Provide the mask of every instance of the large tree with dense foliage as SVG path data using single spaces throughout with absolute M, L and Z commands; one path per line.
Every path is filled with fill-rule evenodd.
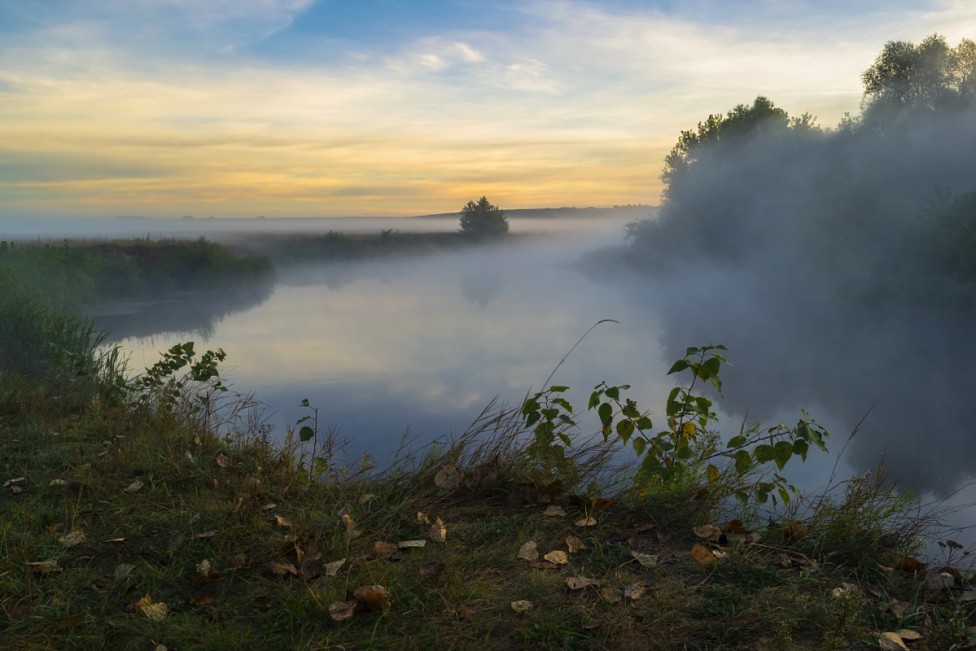
M 495 237 L 507 234 L 510 226 L 503 210 L 489 202 L 484 195 L 477 202 L 469 201 L 462 209 L 460 213 L 460 232 L 475 237 Z

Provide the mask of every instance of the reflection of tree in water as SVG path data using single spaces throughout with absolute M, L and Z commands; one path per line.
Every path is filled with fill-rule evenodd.
M 847 461 L 859 471 L 875 467 L 882 455 L 891 474 L 904 487 L 946 495 L 974 476 L 971 460 L 976 454 L 976 440 L 969 401 L 976 362 L 976 347 L 972 346 L 973 315 L 949 315 L 907 310 L 883 312 L 847 305 L 817 303 L 781 295 L 774 298 L 737 287 L 732 291 L 718 292 L 713 289 L 654 295 L 655 309 L 663 327 L 662 349 L 666 359 L 680 358 L 687 346 L 711 343 L 726 344 L 732 365 L 724 370 L 725 395 L 720 404 L 725 412 L 765 423 L 778 413 L 799 413 L 799 408 L 821 411 L 846 430 L 832 432 L 831 451 L 839 452 L 848 433 L 870 409 L 870 414 L 845 453 Z M 707 306 L 708 319 L 689 311 L 691 305 Z
M 230 287 L 217 291 L 201 293 L 185 293 L 168 295 L 147 303 L 140 309 L 132 313 L 107 314 L 93 317 L 95 328 L 107 332 L 106 344 L 132 337 L 142 338 L 164 333 L 176 333 L 198 336 L 206 340 L 213 335 L 216 325 L 226 316 L 251 309 L 266 301 L 273 294 L 274 282 L 270 280 Z
M 479 275 L 474 274 L 462 276 L 460 280 L 460 287 L 462 294 L 466 300 L 484 307 L 490 302 L 502 294 L 504 287 L 504 277 L 496 272 L 488 271 Z

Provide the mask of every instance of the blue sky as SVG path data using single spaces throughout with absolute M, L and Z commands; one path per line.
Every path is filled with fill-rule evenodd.
M 888 40 L 918 40 L 938 31 L 949 39 L 976 38 L 976 4 L 966 0 L 907 2 L 676 1 L 472 0 L 0 0 L 0 216 L 213 215 L 401 215 L 454 210 L 484 193 L 504 208 L 657 202 L 661 161 L 680 131 L 708 115 L 764 94 L 792 113 L 811 112 L 827 127 L 860 106 L 860 75 Z

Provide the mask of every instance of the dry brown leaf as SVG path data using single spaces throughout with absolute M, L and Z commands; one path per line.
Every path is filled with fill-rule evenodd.
M 211 531 L 206 531 L 196 535 L 195 538 L 200 539 L 207 539 L 212 538 L 216 536 L 218 532 L 215 530 L 209 530 Z
M 388 560 L 400 557 L 399 549 L 396 544 L 378 541 L 373 543 L 373 554 L 376 559 L 383 560 Z
M 567 514 L 565 510 L 561 507 L 557 505 L 549 505 L 543 513 L 543 516 L 548 517 L 565 517 Z
M 59 542 L 63 547 L 68 548 L 76 546 L 86 541 L 87 539 L 85 534 L 80 530 L 72 530 L 72 531 L 58 538 Z
M 429 525 L 430 521 L 427 515 L 422 512 L 417 512 L 416 518 L 419 524 L 424 525 Z
M 568 563 L 568 557 L 566 553 L 560 550 L 555 550 L 543 555 L 545 560 L 558 565 L 563 565 Z
M 191 602 L 197 606 L 210 606 L 216 601 L 215 586 L 212 584 L 208 584 L 197 587 L 191 594 L 190 597 Z
M 644 594 L 646 587 L 643 582 L 637 582 L 626 587 L 623 592 L 624 597 L 632 601 L 638 601 Z
M 275 525 L 281 528 L 291 528 L 295 525 L 285 517 L 281 515 L 275 515 L 274 517 Z
M 348 620 L 354 615 L 357 601 L 354 600 L 348 601 L 333 602 L 329 607 L 329 614 L 332 619 L 337 622 Z
M 695 544 L 691 550 L 691 556 L 697 563 L 706 568 L 711 568 L 717 561 L 715 554 L 707 548 L 700 544 Z
M 601 588 L 599 595 L 607 602 L 613 604 L 619 603 L 621 600 L 621 594 L 619 589 L 610 587 Z
M 896 632 L 884 632 L 879 635 L 878 640 L 880 649 L 887 651 L 909 651 L 902 638 Z
M 580 551 L 587 549 L 586 544 L 579 538 L 570 534 L 565 540 L 569 553 L 577 553 Z
M 51 480 L 48 485 L 51 487 L 60 486 L 66 486 L 70 483 L 66 480 L 57 478 Z
M 289 563 L 271 562 L 269 568 L 275 576 L 282 577 L 286 575 L 291 575 L 296 576 L 299 574 L 298 570 L 294 565 Z
M 528 600 L 517 600 L 510 603 L 512 610 L 519 614 L 527 612 L 533 608 L 533 603 Z
M 529 561 L 536 561 L 539 557 L 536 541 L 528 541 L 521 546 L 518 553 L 518 558 Z
M 450 463 L 446 463 L 439 468 L 434 478 L 435 485 L 439 488 L 446 491 L 453 491 L 458 489 L 461 484 L 463 476 L 462 471 L 454 464 Z
M 542 560 L 537 560 L 529 562 L 529 567 L 535 569 L 552 570 L 557 569 L 561 566 L 553 562 Z
M 232 557 L 227 567 L 227 571 L 235 571 L 241 569 L 247 565 L 247 555 L 244 553 L 239 553 Z
M 28 562 L 27 564 L 34 572 L 41 573 L 50 573 L 61 572 L 62 569 L 56 560 L 52 559 L 34 562 Z
M 205 559 L 196 565 L 195 568 L 197 574 L 203 577 L 207 577 L 211 574 L 212 568 L 210 561 Z
M 446 525 L 443 522 L 439 516 L 430 528 L 427 535 L 432 542 L 441 543 L 445 543 L 447 535 Z
M 653 567 L 657 565 L 659 560 L 659 556 L 655 554 L 643 554 L 635 551 L 631 551 L 631 555 L 644 567 Z
M 150 620 L 156 622 L 162 621 L 166 616 L 169 610 L 165 602 L 152 602 L 151 598 L 147 595 L 137 603 L 137 608 Z
M 470 471 L 465 478 L 464 483 L 465 487 L 473 491 L 479 489 L 490 489 L 495 487 L 498 481 L 499 467 L 498 458 L 491 461 L 480 464 Z
M 129 493 L 134 493 L 140 490 L 144 485 L 142 481 L 138 479 L 134 479 L 123 491 Z
M 911 641 L 915 641 L 923 638 L 922 634 L 916 631 L 909 629 L 902 629 L 895 632 L 904 640 Z
M 589 587 L 599 587 L 600 583 L 599 580 L 580 576 L 576 577 L 568 577 L 566 580 L 566 584 L 570 590 L 580 590 Z
M 336 561 L 330 562 L 325 564 L 325 576 L 330 577 L 335 577 L 341 567 L 345 564 L 346 560 L 347 559 L 343 558 Z
M 575 521 L 575 526 L 582 527 L 590 527 L 595 526 L 598 524 L 596 519 L 592 516 L 586 516 L 583 518 L 581 518 Z
M 803 539 L 807 536 L 807 529 L 803 524 L 796 522 L 790 522 L 785 528 L 782 535 L 783 543 L 788 545 L 796 543 Z
M 714 524 L 705 524 L 694 527 L 694 532 L 698 537 L 711 542 L 718 542 L 718 541 L 722 534 L 722 529 Z
M 397 547 L 402 550 L 405 549 L 426 548 L 427 540 L 419 539 L 421 540 L 411 540 L 401 541 L 397 543 Z
M 374 584 L 361 586 L 353 592 L 353 596 L 358 600 L 365 604 L 368 608 L 374 611 L 386 610 L 390 605 L 390 598 L 389 591 L 381 585 Z
M 228 468 L 233 464 L 229 456 L 222 452 L 221 452 L 216 455 L 215 460 L 218 466 L 222 468 Z
M 135 569 L 135 565 L 126 563 L 122 563 L 117 566 L 114 570 L 114 577 L 117 581 L 125 578 L 130 575 L 133 570 Z
M 418 569 L 419 575 L 427 578 L 436 576 L 442 573 L 445 568 L 445 564 L 438 562 L 432 562 L 423 565 Z

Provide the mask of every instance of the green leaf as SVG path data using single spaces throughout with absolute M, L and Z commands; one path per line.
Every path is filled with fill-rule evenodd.
M 571 440 L 569 436 L 564 433 L 561 432 L 557 434 L 558 438 L 562 441 L 565 446 L 569 447 L 571 444 Z
M 567 391 L 571 387 L 561 385 L 549 386 L 548 391 L 552 393 L 559 393 Z
M 605 394 L 608 398 L 615 400 L 619 400 L 619 395 L 620 387 L 610 387 L 606 389 Z
M 745 450 L 740 450 L 735 453 L 735 464 L 736 472 L 740 475 L 744 475 L 752 467 L 752 456 Z
M 306 442 L 310 440 L 315 437 L 315 432 L 311 427 L 307 426 L 303 426 L 299 431 L 299 437 L 302 442 Z
M 528 413 L 526 417 L 525 422 L 526 427 L 530 427 L 534 424 L 539 421 L 541 417 L 538 411 L 533 411 Z
M 746 441 L 745 437 L 740 435 L 741 436 L 735 436 L 729 439 L 727 443 L 727 447 L 731 449 L 738 448 L 744 445 Z
M 635 423 L 636 427 L 641 430 L 650 430 L 653 426 L 651 419 L 647 416 L 641 416 Z
M 783 468 L 793 455 L 793 445 L 787 441 L 778 441 L 774 447 L 775 463 L 781 471 Z
M 788 505 L 790 502 L 790 495 L 788 491 L 783 487 L 779 487 L 778 492 L 781 498 L 784 505 Z
M 719 374 L 720 367 L 721 361 L 719 357 L 711 357 L 702 363 L 702 369 L 706 370 L 709 374 L 709 376 L 714 376 Z
M 646 440 L 640 437 L 635 437 L 632 441 L 632 445 L 635 451 L 638 456 L 642 456 L 646 449 L 647 444 Z
M 599 407 L 598 411 L 598 415 L 603 426 L 605 427 L 612 422 L 613 413 L 612 406 L 608 403 L 602 403 Z
M 675 362 L 667 373 L 668 375 L 683 371 L 689 367 L 689 363 L 686 359 L 682 359 Z
M 715 465 L 709 464 L 706 469 L 706 474 L 709 484 L 715 484 L 720 478 L 720 471 Z
M 802 460 L 805 461 L 807 456 L 808 448 L 808 444 L 806 440 L 798 439 L 793 442 L 793 453 L 801 457 Z
M 773 446 L 766 444 L 755 447 L 754 454 L 755 458 L 758 463 L 766 463 L 775 459 L 775 452 Z
M 632 421 L 627 419 L 617 422 L 616 428 L 618 435 L 626 442 L 633 433 L 634 431 L 634 425 Z
M 552 399 L 553 404 L 558 405 L 564 409 L 568 412 L 572 412 L 573 410 L 572 405 L 566 399 L 559 397 Z
M 310 407 L 310 403 L 308 399 L 306 398 L 301 401 L 301 405 L 299 406 L 306 407 Z
M 598 406 L 600 402 L 600 392 L 596 391 L 591 393 L 587 409 L 591 410 Z
M 622 410 L 622 415 L 628 418 L 632 419 L 636 419 L 640 417 L 640 413 L 636 404 L 633 400 L 628 399 L 625 405 Z

